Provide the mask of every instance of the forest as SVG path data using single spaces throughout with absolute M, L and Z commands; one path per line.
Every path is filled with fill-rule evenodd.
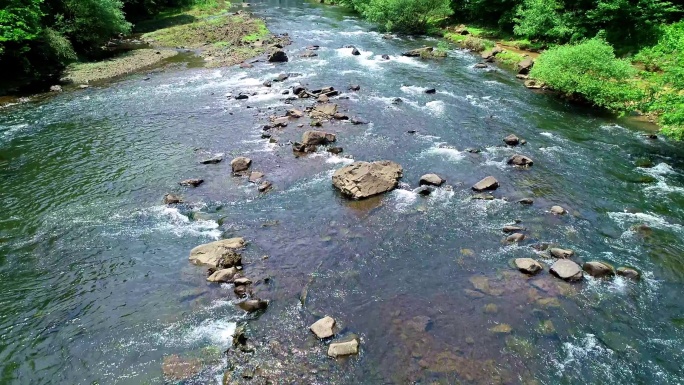
M 684 139 L 684 1 L 646 0 L 600 0 L 596 1 L 528 0 L 338 0 L 338 4 L 351 8 L 386 31 L 409 34 L 443 34 L 444 27 L 464 23 L 484 29 L 495 38 L 505 37 L 521 44 L 521 48 L 542 51 L 530 75 L 562 94 L 585 100 L 597 106 L 619 113 L 638 111 L 655 116 L 665 133 L 676 139 Z M 199 0 L 0 0 L 0 66 L 4 75 L 0 83 L 0 89 L 27 84 L 45 85 L 56 80 L 69 63 L 78 60 L 96 60 L 107 53 L 101 48 L 112 37 L 128 34 L 136 22 L 153 17 L 166 9 L 188 7 Z

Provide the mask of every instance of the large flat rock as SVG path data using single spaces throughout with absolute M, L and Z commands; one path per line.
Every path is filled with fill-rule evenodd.
M 241 256 L 235 251 L 245 246 L 245 242 L 243 238 L 230 238 L 209 243 L 197 246 L 191 250 L 189 258 L 191 263 L 199 265 L 205 265 L 213 267 L 222 267 L 227 268 L 241 264 Z
M 392 190 L 397 187 L 399 178 L 402 177 L 403 169 L 401 165 L 391 161 L 383 161 L 369 162 L 357 161 L 336 171 L 332 177 L 332 184 L 346 196 L 356 199 L 361 199 L 384 193 Z

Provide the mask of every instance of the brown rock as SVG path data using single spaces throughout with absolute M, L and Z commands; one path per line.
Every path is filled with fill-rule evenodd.
M 550 269 L 551 274 L 568 281 L 575 281 L 583 279 L 583 274 L 581 269 L 579 265 L 574 262 L 570 260 L 564 259 L 560 259 L 553 264 Z
M 506 137 L 502 140 L 508 145 L 514 146 L 518 145 L 520 140 L 519 139 L 516 135 L 512 134 L 511 134 Z
M 508 161 L 507 164 L 512 165 L 524 167 L 529 167 L 533 165 L 533 160 L 530 158 L 526 156 L 518 154 L 514 154 L 516 155 L 511 156 Z
M 226 268 L 241 265 L 241 256 L 235 251 L 245 246 L 245 242 L 243 238 L 230 238 L 209 243 L 197 246 L 191 250 L 189 259 L 192 264 L 207 265 L 213 267 L 221 266 Z
M 573 250 L 557 248 L 550 248 L 549 252 L 551 256 L 560 259 L 566 259 L 571 257 L 575 254 Z
M 256 171 L 252 171 L 250 174 L 249 178 L 249 182 L 255 183 L 265 176 L 264 175 L 264 174 L 260 172 Z
M 521 233 L 516 233 L 509 235 L 506 239 L 507 242 L 515 242 L 517 243 L 522 241 L 525 237 L 525 235 Z
M 174 194 L 165 194 L 163 198 L 163 203 L 168 205 L 169 204 L 175 204 L 182 203 L 183 199 L 179 196 Z
M 609 277 L 615 275 L 615 271 L 613 267 L 606 263 L 597 261 L 591 261 L 584 263 L 582 268 L 585 272 L 591 276 L 598 278 Z
M 250 167 L 252 162 L 250 158 L 244 157 L 237 157 L 231 161 L 231 165 L 233 173 L 238 173 L 244 171 L 246 171 Z
M 302 142 L 305 146 L 312 145 L 324 145 L 336 141 L 336 135 L 329 133 L 320 131 L 316 131 L 310 130 L 312 131 L 307 131 L 303 134 L 302 138 Z
M 444 179 L 439 176 L 435 174 L 425 174 L 420 178 L 419 185 L 424 185 L 441 186 L 445 181 Z
M 632 268 L 626 267 L 619 267 L 617 270 L 617 275 L 622 276 L 629 279 L 638 280 L 640 277 L 640 273 L 636 270 Z
M 566 213 L 566 211 L 563 207 L 555 205 L 557 206 L 551 206 L 550 212 L 555 215 L 562 215 Z
M 494 190 L 498 188 L 499 184 L 497 180 L 493 177 L 492 176 L 488 176 L 477 183 L 473 186 L 472 185 L 472 189 L 479 192 L 481 191 L 490 190 Z
M 522 272 L 530 275 L 534 275 L 538 273 L 544 269 L 541 264 L 533 259 L 529 258 L 516 258 L 514 262 L 517 268 Z
M 204 182 L 204 180 L 202 179 L 187 179 L 180 182 L 180 185 L 185 186 L 197 187 L 198 186 Z
M 207 279 L 207 281 L 212 282 L 232 282 L 233 278 L 238 272 L 237 268 L 233 267 L 230 268 L 217 270 L 210 275 Z
M 328 338 L 334 335 L 333 329 L 335 325 L 335 321 L 331 316 L 327 316 L 321 319 L 320 319 L 310 326 L 310 330 L 320 339 Z
M 347 355 L 358 354 L 359 340 L 355 337 L 347 341 L 339 342 L 334 342 L 330 344 L 327 352 L 328 356 L 333 357 L 345 356 Z
M 398 180 L 402 177 L 403 171 L 402 167 L 397 163 L 389 161 L 378 161 L 370 163 L 368 162 L 358 161 L 337 170 L 332 177 L 333 185 L 345 195 L 355 199 L 361 199 L 376 195 L 393 190 L 398 184 Z

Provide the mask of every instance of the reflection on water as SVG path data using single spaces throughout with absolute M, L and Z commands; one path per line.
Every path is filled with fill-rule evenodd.
M 453 49 L 448 59 L 432 62 L 399 56 L 402 51 L 436 42 L 399 37 L 387 39 L 340 8 L 292 1 L 257 3 L 252 9 L 277 33 L 288 32 L 293 40 L 287 65 L 258 64 L 253 68 L 191 69 L 152 74 L 149 82 L 136 75 L 109 86 L 61 94 L 51 99 L 4 109 L 0 118 L 0 193 L 4 209 L 0 221 L 0 270 L 3 383 L 133 384 L 171 382 L 220 383 L 225 369 L 232 366 L 237 380 L 319 383 L 544 383 L 679 383 L 684 381 L 684 332 L 682 318 L 684 183 L 680 148 L 663 140 L 646 139 L 633 127 L 525 90 L 507 71 L 473 71 L 478 57 Z M 317 153 L 295 158 L 288 143 L 300 139 L 309 119 L 271 131 L 275 144 L 260 136 L 268 117 L 313 104 L 308 100 L 288 100 L 283 91 L 300 84 L 313 88 L 332 85 L 343 93 L 335 102 L 343 113 L 369 120 L 369 125 L 328 122 L 322 128 L 337 135 L 343 154 Z M 207 284 L 204 270 L 187 263 L 188 251 L 200 243 L 239 235 L 250 241 L 242 258 L 257 295 L 271 301 L 265 314 L 248 315 L 236 308 L 232 285 Z M 535 257 L 547 266 L 554 262 L 539 251 L 546 243 L 575 250 L 577 262 L 596 260 L 636 268 L 643 277 L 636 282 L 622 278 L 568 284 L 545 273 L 535 277 L 523 276 L 512 267 L 514 257 Z M 404 176 L 399 190 L 366 201 L 350 202 L 339 196 L 329 184 L 334 170 L 354 160 L 390 159 L 404 165 Z M 356 334 L 361 340 L 361 355 L 347 359 L 327 360 L 325 342 L 317 341 L 306 327 L 325 314 L 337 319 L 340 337 Z M 246 154 L 275 187 L 269 194 L 259 194 L 253 184 L 231 175 L 229 159 Z M 490 200 L 473 200 L 470 186 L 490 174 L 502 184 Z M 440 174 L 448 182 L 426 198 L 413 191 L 424 173 Z M 525 241 L 508 245 L 501 228 L 517 221 L 525 228 Z M 233 333 L 242 325 L 255 352 L 243 354 L 232 348 Z M 511 169 L 505 161 L 518 151 L 535 159 L 530 170 Z M 165 193 L 181 194 L 187 203 L 171 208 L 160 204 Z M 516 149 L 504 147 L 501 139 L 513 132 L 528 143 Z M 322 45 L 315 59 L 299 58 L 298 53 L 311 44 Z M 207 182 L 195 189 L 178 186 L 180 179 L 203 178 Z M 291 78 L 267 88 L 261 83 L 287 72 Z M 199 161 L 223 153 L 223 163 L 203 166 Z M 569 214 L 555 217 L 548 211 L 553 204 L 565 207 Z M 243 101 L 225 97 L 242 92 L 253 95 Z M 349 43 L 357 47 L 363 55 L 350 56 Z M 534 198 L 532 206 L 515 203 L 526 197 Z M 349 84 L 360 84 L 360 92 L 347 91 Z

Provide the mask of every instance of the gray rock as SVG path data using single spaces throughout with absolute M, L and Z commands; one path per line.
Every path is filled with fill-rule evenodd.
M 401 178 L 403 173 L 403 169 L 399 164 L 389 161 L 384 161 L 368 162 L 358 161 L 339 169 L 332 175 L 332 184 L 345 195 L 354 199 L 361 199 L 380 194 L 390 191 L 397 187 L 399 178 Z
M 422 47 L 424 48 L 420 48 L 412 50 L 402 53 L 402 56 L 413 57 L 431 56 L 433 51 L 433 47 Z
M 360 85 L 356 84 L 353 84 L 349 86 L 349 90 L 354 91 L 359 91 L 361 89 Z
M 361 54 L 359 50 L 357 48 L 353 48 L 351 54 L 355 56 L 357 56 Z
M 336 141 L 336 137 L 334 134 L 321 131 L 310 130 L 305 132 L 302 137 L 302 142 L 305 146 L 316 145 L 324 145 Z
M 233 284 L 236 286 L 248 285 L 252 284 L 252 280 L 246 277 L 241 277 L 233 280 Z
M 289 60 L 287 55 L 284 51 L 280 50 L 275 51 L 269 55 L 268 60 L 270 62 L 286 62 Z
M 519 139 L 516 135 L 512 134 L 511 134 L 506 137 L 502 140 L 508 145 L 514 146 L 518 145 L 520 140 Z
M 564 259 L 560 259 L 553 264 L 550 269 L 551 274 L 568 281 L 574 281 L 581 280 L 583 276 L 582 270 L 578 264 L 570 260 Z
M 472 185 L 472 189 L 479 192 L 481 191 L 490 190 L 494 190 L 498 188 L 499 184 L 497 180 L 493 177 L 492 176 L 488 176 L 477 183 L 473 186 Z
M 615 275 L 615 271 L 613 267 L 606 263 L 598 261 L 591 261 L 584 263 L 582 268 L 585 272 L 591 276 L 598 278 L 613 276 Z
M 518 74 L 522 74 L 524 75 L 529 74 L 530 71 L 534 64 L 534 63 L 533 59 L 529 58 L 527 58 L 520 62 L 519 62 L 517 66 L 518 70 Z
M 251 165 L 252 162 L 250 158 L 244 157 L 237 157 L 231 161 L 231 166 L 233 173 L 237 173 L 248 170 Z
M 567 212 L 566 211 L 563 207 L 555 205 L 557 206 L 551 206 L 550 212 L 555 215 L 563 215 Z
M 504 233 L 512 233 L 516 232 L 523 231 L 526 229 L 524 228 L 519 226 L 507 225 L 508 226 L 504 226 L 502 230 L 503 230 Z
M 522 199 L 521 199 L 517 202 L 519 203 L 527 205 L 530 205 L 534 203 L 534 200 L 531 198 L 524 198 Z
M 182 203 L 183 199 L 179 196 L 174 194 L 165 194 L 163 198 L 163 203 L 168 205 L 169 204 L 175 204 Z
M 258 190 L 260 193 L 264 193 L 268 191 L 272 188 L 272 183 L 269 181 L 264 181 L 258 186 Z
M 49 88 L 50 92 L 62 92 L 62 87 L 59 85 L 54 85 Z
M 433 191 L 434 193 L 435 188 L 432 186 L 426 185 L 424 185 L 414 190 L 415 193 L 422 196 L 427 196 L 432 194 Z
M 566 259 L 571 257 L 575 254 L 573 250 L 557 248 L 550 248 L 549 252 L 551 256 L 560 259 Z
M 522 272 L 530 275 L 534 275 L 540 272 L 543 268 L 541 264 L 533 259 L 529 258 L 516 258 L 514 262 L 517 268 Z
M 419 185 L 424 185 L 441 186 L 445 181 L 445 179 L 444 179 L 439 176 L 435 174 L 425 174 L 420 178 Z
M 310 326 L 310 330 L 320 339 L 328 338 L 334 335 L 333 329 L 335 325 L 335 321 L 331 316 L 327 316 L 321 319 L 320 319 L 314 323 Z
M 518 154 L 515 154 L 508 159 L 507 163 L 510 165 L 520 166 L 524 167 L 528 167 L 533 165 L 533 160 L 530 158 L 526 156 Z
M 350 355 L 354 354 L 358 354 L 359 340 L 355 337 L 347 341 L 337 342 L 330 343 L 327 354 L 331 357 L 337 357 Z
M 258 182 L 260 179 L 264 177 L 264 174 L 260 172 L 256 171 L 252 171 L 249 176 L 249 182 L 254 183 Z
M 241 256 L 235 250 L 245 247 L 245 242 L 243 238 L 230 238 L 209 243 L 197 246 L 191 250 L 189 258 L 191 263 L 199 265 L 205 265 L 213 267 L 222 267 L 226 268 L 241 265 Z

